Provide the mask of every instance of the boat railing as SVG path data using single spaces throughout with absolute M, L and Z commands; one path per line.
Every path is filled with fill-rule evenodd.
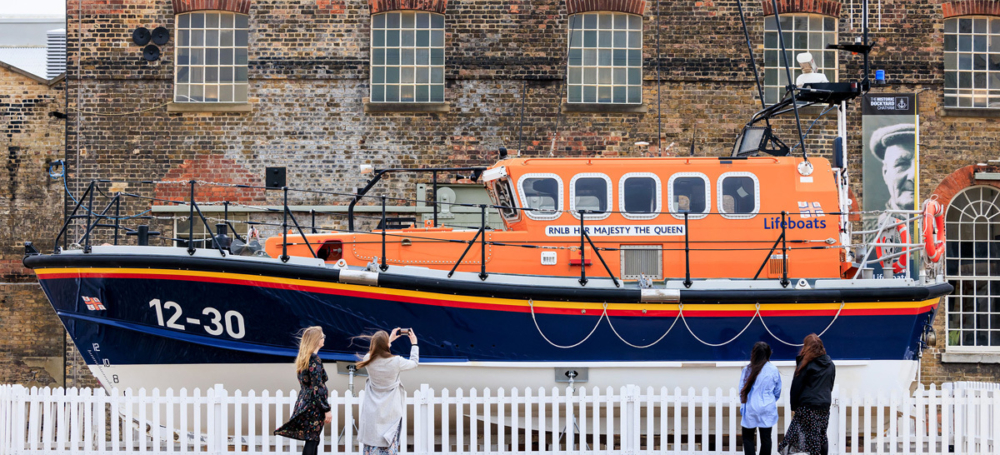
M 867 266 L 877 263 L 883 263 L 904 257 L 911 258 L 916 255 L 918 259 L 924 256 L 925 243 L 914 243 L 910 241 L 911 236 L 900 234 L 909 232 L 909 227 L 916 226 L 914 233 L 924 233 L 924 217 L 922 211 L 892 209 L 883 211 L 863 212 L 870 216 L 877 215 L 877 222 L 874 229 L 853 231 L 852 234 L 861 238 L 860 242 L 854 245 L 856 250 L 855 258 L 860 258 L 853 279 L 864 277 L 865 270 L 872 270 Z M 888 278 L 893 278 L 893 273 L 883 273 Z M 935 263 L 924 261 L 931 265 Z
M 193 255 L 199 242 L 225 256 L 230 245 L 225 241 L 226 232 L 214 234 L 209 220 L 216 220 L 216 230 L 229 229 L 241 240 L 233 222 L 279 227 L 282 235 L 280 260 L 288 262 L 288 246 L 305 245 L 313 258 L 318 257 L 318 245 L 306 234 L 339 230 L 318 226 L 316 220 L 317 210 L 309 210 L 311 224 L 307 227 L 300 223 L 289 203 L 289 192 L 317 193 L 350 198 L 351 209 L 365 198 L 378 200 L 381 205 L 377 228 L 369 230 L 348 230 L 352 232 L 376 233 L 380 235 L 381 255 L 375 262 L 378 268 L 385 272 L 390 266 L 387 251 L 388 239 L 401 236 L 387 228 L 390 219 L 387 204 L 390 200 L 411 204 L 430 204 L 427 200 L 358 193 L 341 193 L 284 187 L 279 188 L 198 181 L 140 182 L 158 185 L 187 185 L 187 198 L 180 200 L 152 197 L 122 192 L 106 193 L 99 186 L 114 183 L 109 180 L 92 180 L 80 198 L 71 197 L 76 203 L 56 238 L 54 254 L 67 247 L 70 225 L 81 222 L 82 234 L 77 242 L 86 253 L 90 253 L 93 237 L 98 228 L 110 228 L 113 245 L 120 244 L 120 232 L 137 237 L 138 245 L 148 245 L 150 236 L 161 235 L 144 224 L 134 227 L 125 226 L 122 221 L 133 219 L 152 219 L 157 217 L 145 215 L 149 210 L 130 216 L 121 216 L 123 199 L 133 198 L 168 204 L 187 206 L 187 233 L 160 237 L 186 246 L 188 253 Z M 811 240 L 787 239 L 788 211 L 755 214 L 781 217 L 779 237 L 758 250 L 767 252 L 753 279 L 757 280 L 779 247 L 781 252 L 781 283 L 785 288 L 790 284 L 788 253 L 792 249 L 843 248 L 848 257 L 858 258 L 852 279 L 866 278 L 865 272 L 870 264 L 892 260 L 907 255 L 918 254 L 923 244 L 888 240 L 888 233 L 915 222 L 919 226 L 923 221 L 918 210 L 888 210 L 879 213 L 879 222 L 874 229 L 853 231 L 853 236 L 860 237 L 860 244 L 840 245 L 833 239 Z M 423 240 L 466 244 L 465 249 L 450 269 L 448 276 L 452 277 L 474 246 L 478 245 L 481 256 L 485 258 L 487 247 L 557 248 L 574 249 L 578 247 L 503 243 L 487 239 L 487 210 L 558 212 L 548 209 L 439 201 L 435 200 L 433 206 L 436 213 L 440 204 L 479 209 L 479 226 L 463 226 L 477 231 L 470 240 L 427 237 Z M 252 206 L 230 201 L 214 202 L 197 202 L 197 185 L 224 186 L 282 192 L 280 208 Z M 595 215 L 604 215 L 610 211 L 573 210 L 580 223 L 579 252 L 581 264 L 586 264 L 588 245 L 616 287 L 622 286 L 620 280 L 611 269 L 602 253 L 622 251 L 617 246 L 600 246 L 592 239 L 586 224 Z M 692 241 L 690 233 L 692 213 L 688 211 L 662 212 L 683 219 L 684 287 L 693 286 L 691 267 L 692 256 L 701 251 L 718 251 L 720 248 L 698 248 L 695 244 L 718 241 Z M 280 223 L 232 220 L 229 216 L 230 205 L 250 208 L 273 215 L 281 214 Z M 204 205 L 222 205 L 224 218 L 210 218 L 201 211 Z M 93 210 L 96 194 L 108 197 L 108 204 L 98 211 Z M 484 281 L 489 277 L 485 260 L 480 262 L 479 278 Z M 195 224 L 203 225 L 209 238 L 196 238 Z M 589 281 L 585 266 L 581 266 L 579 283 L 585 287 Z M 699 218 L 727 213 L 698 213 Z M 830 211 L 824 215 L 837 216 L 846 214 Z M 356 217 L 352 210 L 347 213 L 349 221 Z M 877 212 L 850 212 L 871 215 Z

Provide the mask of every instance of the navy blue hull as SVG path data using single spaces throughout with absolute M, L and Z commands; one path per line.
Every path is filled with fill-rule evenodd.
M 530 313 L 521 308 L 505 310 L 413 303 L 406 299 L 323 293 L 288 288 L 172 279 L 87 277 L 42 279 L 41 284 L 77 346 L 85 353 L 97 343 L 102 355 L 117 364 L 286 363 L 296 354 L 294 333 L 303 327 L 319 324 L 328 336 L 322 355 L 327 360 L 354 360 L 364 347 L 350 337 L 377 329 L 412 326 L 420 338 L 422 362 L 491 361 L 513 362 L 688 361 L 745 361 L 754 342 L 762 339 L 772 345 L 775 360 L 793 360 L 798 349 L 775 340 L 758 318 L 734 341 L 718 348 L 705 345 L 691 334 L 711 344 L 729 340 L 746 327 L 754 312 L 732 316 L 690 315 L 675 324 L 670 333 L 650 349 L 635 349 L 620 341 L 604 319 L 585 343 L 571 349 L 560 349 L 545 341 L 537 329 Z M 910 360 L 916 357 L 920 332 L 933 316 L 931 308 L 893 314 L 862 314 L 858 311 L 844 311 L 823 336 L 828 351 L 835 359 L 884 360 Z M 599 311 L 586 314 L 536 314 L 538 326 L 554 344 L 570 345 L 586 337 L 600 317 Z M 828 311 L 817 314 L 763 316 L 772 334 L 787 342 L 799 343 L 806 334 L 822 332 L 835 316 Z M 610 321 L 619 334 L 632 344 L 643 345 L 655 341 L 675 322 L 675 315 L 659 316 L 609 316 Z M 106 310 L 88 308 L 82 297 L 97 297 Z M 393 347 L 402 354 L 409 344 L 402 340 Z M 97 360 L 83 355 L 88 364 Z

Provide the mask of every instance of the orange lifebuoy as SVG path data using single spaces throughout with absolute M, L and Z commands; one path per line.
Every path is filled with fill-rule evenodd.
M 940 261 L 944 254 L 945 248 L 945 238 L 944 211 L 942 205 L 932 198 L 924 203 L 922 227 L 924 240 L 924 246 L 928 261 L 936 263 Z
M 886 243 L 896 243 L 905 244 L 909 243 L 908 230 L 905 223 L 900 223 L 898 219 L 893 218 L 892 221 L 897 224 L 895 228 L 895 233 L 888 233 L 882 236 L 876 245 L 876 257 L 881 258 L 901 250 L 900 248 L 887 246 L 882 245 Z M 894 274 L 904 273 L 907 267 L 906 255 L 897 257 L 884 259 L 879 261 L 884 271 L 891 265 Z

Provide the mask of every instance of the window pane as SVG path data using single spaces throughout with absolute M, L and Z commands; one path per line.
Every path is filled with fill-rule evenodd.
M 559 210 L 559 186 L 557 180 L 550 178 L 528 178 L 523 180 L 521 184 L 523 194 L 525 197 L 524 205 L 528 208 L 543 210 Z
M 706 211 L 706 199 L 705 195 L 706 187 L 705 181 L 701 178 L 697 177 L 679 177 L 674 179 L 671 191 L 671 212 L 683 212 L 702 213 Z
M 725 213 L 738 214 L 747 214 L 755 212 L 756 208 L 756 187 L 753 179 L 749 177 L 726 177 L 722 183 L 722 190 L 723 198 L 721 211 Z
M 628 213 L 653 213 L 656 209 L 656 204 L 657 196 L 655 179 L 648 177 L 633 177 L 625 180 L 623 187 L 624 211 Z

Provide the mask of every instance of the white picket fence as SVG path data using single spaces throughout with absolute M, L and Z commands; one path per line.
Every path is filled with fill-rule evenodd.
M 737 391 L 653 388 L 642 390 L 634 385 L 605 390 L 578 388 L 575 394 L 563 389 L 507 390 L 434 391 L 425 385 L 407 395 L 400 453 L 610 453 L 614 454 L 667 453 L 742 453 Z M 89 453 L 299 453 L 301 442 L 271 435 L 273 430 L 287 419 L 295 401 L 295 392 L 230 393 L 220 385 L 205 392 L 143 390 L 105 393 L 104 389 L 29 389 L 16 385 L 1 385 L 0 390 L 0 454 Z M 829 430 L 830 453 L 1000 454 L 1000 390 L 940 390 L 931 385 L 912 394 L 897 392 L 867 396 L 835 390 Z M 355 427 L 361 398 L 333 392 L 329 400 L 335 412 L 324 432 L 320 453 L 360 454 Z M 792 417 L 784 396 L 779 404 L 779 431 L 772 432 L 775 445 Z

